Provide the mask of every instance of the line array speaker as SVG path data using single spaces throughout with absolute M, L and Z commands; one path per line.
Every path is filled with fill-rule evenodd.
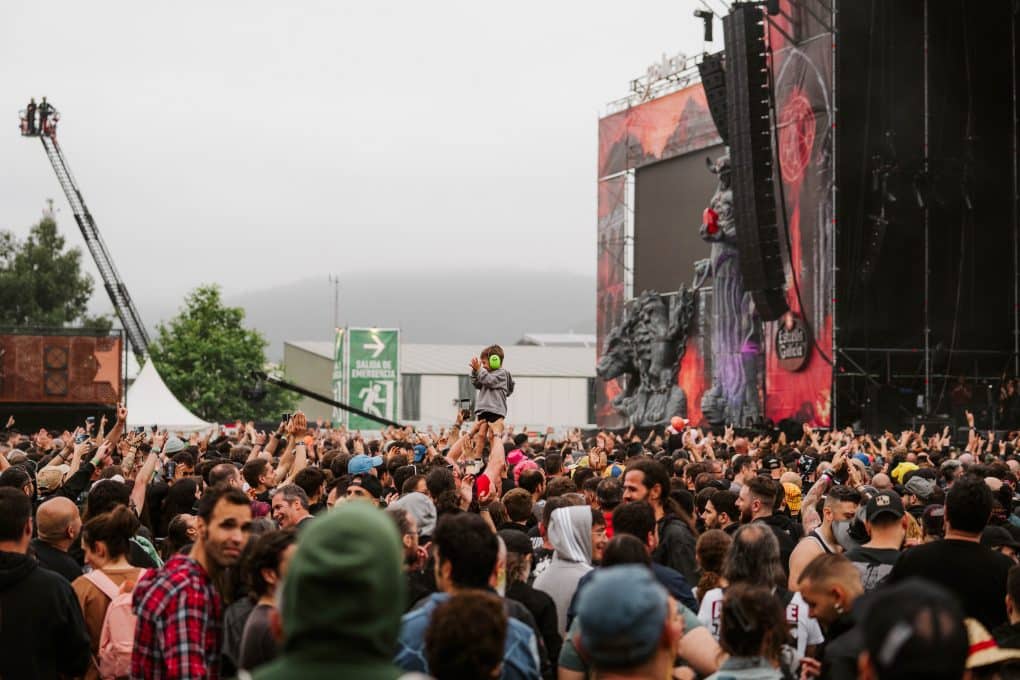
M 772 137 L 770 125 L 768 82 L 764 37 L 763 14 L 759 6 L 737 3 L 723 21 L 726 51 L 726 77 L 729 147 L 732 173 L 733 205 L 740 267 L 745 288 L 750 291 L 760 317 L 767 321 L 776 320 L 788 310 L 785 292 L 785 277 L 777 219 L 773 180 Z
M 702 62 L 698 65 L 700 77 L 711 116 L 719 134 L 724 144 L 729 145 L 727 103 L 726 78 L 723 60 L 723 51 L 705 56 Z

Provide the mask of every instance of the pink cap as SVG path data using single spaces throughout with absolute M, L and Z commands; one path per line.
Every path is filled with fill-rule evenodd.
M 519 478 L 522 473 L 527 470 L 538 470 L 539 468 L 537 464 L 533 460 L 527 459 L 516 465 L 514 469 L 514 477 L 515 483 L 519 483 Z
M 517 449 L 510 452 L 507 456 L 507 461 L 509 465 L 514 466 L 521 462 L 525 457 L 522 451 Z

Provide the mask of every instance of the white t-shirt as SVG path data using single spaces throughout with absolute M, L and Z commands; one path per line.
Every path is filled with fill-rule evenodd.
M 816 620 L 808 616 L 809 607 L 799 593 L 795 593 L 786 608 L 786 617 L 796 644 L 797 655 L 803 658 L 807 645 L 816 645 L 824 642 L 824 637 Z M 706 593 L 699 609 L 698 618 L 710 631 L 717 640 L 719 636 L 719 626 L 723 595 L 723 589 L 715 588 Z

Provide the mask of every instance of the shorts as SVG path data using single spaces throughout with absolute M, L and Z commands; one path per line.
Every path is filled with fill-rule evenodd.
M 505 416 L 485 411 L 480 411 L 475 414 L 477 420 L 484 421 L 488 423 L 493 423 L 501 419 L 505 418 Z

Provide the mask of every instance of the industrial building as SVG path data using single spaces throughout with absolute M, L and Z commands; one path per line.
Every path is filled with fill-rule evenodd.
M 506 369 L 511 372 L 517 387 L 509 402 L 508 423 L 529 429 L 582 426 L 594 422 L 594 388 L 596 351 L 591 336 L 578 335 L 570 345 L 506 345 Z M 440 426 L 449 424 L 454 417 L 459 400 L 474 398 L 474 389 L 470 382 L 468 361 L 480 351 L 481 346 L 401 343 L 400 348 L 399 420 L 403 423 Z M 284 378 L 289 381 L 326 396 L 332 395 L 333 343 L 317 341 L 285 341 L 284 346 Z M 301 400 L 299 407 L 311 419 L 331 419 L 332 407 L 308 398 Z

